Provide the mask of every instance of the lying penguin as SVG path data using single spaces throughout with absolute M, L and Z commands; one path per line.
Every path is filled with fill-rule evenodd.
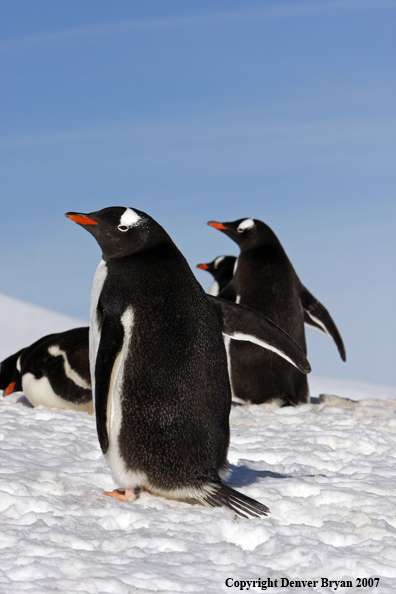
M 346 360 L 345 348 L 339 332 L 327 309 L 303 286 L 277 237 L 266 224 L 258 220 L 249 218 L 223 223 L 211 221 L 207 224 L 222 231 L 239 245 L 241 251 L 236 263 L 233 276 L 228 285 L 219 293 L 219 297 L 250 307 L 269 318 L 289 334 L 306 353 L 306 345 L 304 323 L 311 325 L 327 334 L 334 340 L 342 359 Z M 232 341 L 227 347 L 233 397 L 235 401 L 259 404 L 272 399 L 280 399 L 285 404 L 307 403 L 309 394 L 307 376 L 267 350 L 259 349 L 250 343 L 243 343 Z
M 30 346 L 23 349 L 4 360 L 0 365 L 0 389 L 4 390 L 5 396 L 17 391 L 22 391 L 33 406 L 41 406 L 84 411 L 93 414 L 92 394 L 89 369 L 88 338 L 89 327 L 82 327 L 55 334 L 44 336 Z
M 226 506 L 242 517 L 261 517 L 267 515 L 268 507 L 224 485 L 218 473 L 225 469 L 229 439 L 229 418 L 231 395 L 222 332 L 238 340 L 252 340 L 284 357 L 304 373 L 311 371 L 305 355 L 295 342 L 275 325 L 252 310 L 206 295 L 181 253 L 163 228 L 148 215 L 139 210 L 122 207 L 110 207 L 87 214 L 70 212 L 65 215 L 90 232 L 98 242 L 103 254 L 94 278 L 91 298 L 90 361 L 96 421 L 100 445 L 115 480 L 125 491 L 116 490 L 107 494 L 122 500 L 135 501 L 143 489 L 158 495 L 177 500 L 194 500 L 210 507 Z
M 208 294 L 215 296 L 218 296 L 222 290 L 231 280 L 236 260 L 236 257 L 232 256 L 220 256 L 211 262 L 206 264 L 198 264 L 197 268 L 208 271 L 214 277 L 214 281 L 209 289 Z

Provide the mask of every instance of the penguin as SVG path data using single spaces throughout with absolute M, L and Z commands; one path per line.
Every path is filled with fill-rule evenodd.
M 306 354 L 306 344 L 304 323 L 309 324 L 326 333 L 334 340 L 342 360 L 346 361 L 346 353 L 340 333 L 326 308 L 303 286 L 277 237 L 268 225 L 257 219 L 246 218 L 224 223 L 209 221 L 207 225 L 222 231 L 239 245 L 240 251 L 230 283 L 219 293 L 219 297 L 250 307 L 270 319 L 292 337 Z M 280 400 L 281 405 L 295 405 L 308 402 L 309 393 L 307 377 L 297 369 L 287 364 L 267 350 L 259 349 L 254 344 L 232 342 L 227 345 L 233 400 L 237 402 L 259 404 L 271 400 Z
M 55 334 L 44 336 L 30 346 L 20 350 L 3 361 L 0 366 L 0 388 L 4 390 L 5 396 L 17 391 L 22 391 L 33 406 L 41 406 L 83 411 L 93 414 L 92 392 L 90 379 L 88 327 L 82 327 Z
M 102 257 L 94 277 L 91 296 L 90 329 L 90 365 L 98 439 L 105 458 L 120 489 L 104 493 L 120 500 L 135 501 L 143 490 L 166 498 L 200 503 L 209 507 L 228 507 L 241 517 L 264 517 L 269 511 L 266 506 L 225 485 L 220 476 L 226 467 L 229 438 L 229 417 L 231 396 L 222 331 L 239 340 L 253 340 L 267 348 L 275 349 L 304 372 L 310 372 L 309 364 L 299 346 L 276 326 L 252 310 L 207 295 L 196 279 L 185 259 L 164 229 L 146 213 L 130 207 L 109 207 L 89 214 L 70 212 L 64 215 L 91 233 L 102 249 Z
M 232 256 L 220 256 L 211 262 L 206 264 L 198 264 L 197 268 L 210 272 L 213 276 L 214 280 L 208 292 L 209 295 L 217 296 L 221 291 L 231 280 L 236 260 L 236 257 Z

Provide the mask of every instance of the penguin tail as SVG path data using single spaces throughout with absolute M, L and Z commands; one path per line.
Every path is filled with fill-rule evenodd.
M 261 518 L 267 516 L 270 512 L 269 508 L 255 500 L 241 493 L 222 483 L 212 483 L 205 486 L 200 493 L 196 493 L 195 496 L 203 505 L 210 507 L 226 507 L 234 511 L 237 516 L 245 518 Z

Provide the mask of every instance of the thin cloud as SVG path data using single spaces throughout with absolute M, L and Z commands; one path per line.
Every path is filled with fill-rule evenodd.
M 165 124 L 161 123 L 157 125 L 151 121 L 146 124 L 97 128 L 63 132 L 56 134 L 16 139 L 14 143 L 9 142 L 8 147 L 21 148 L 32 147 L 106 140 L 121 138 L 128 138 L 138 141 L 144 141 L 149 145 L 153 140 L 157 142 L 174 143 L 193 141 L 205 142 L 247 138 L 265 138 L 272 137 L 299 139 L 300 144 L 312 143 L 312 131 L 319 133 L 314 135 L 314 142 L 321 138 L 325 143 L 341 141 L 345 141 L 349 138 L 355 140 L 362 140 L 368 133 L 371 139 L 378 135 L 378 140 L 392 138 L 393 132 L 389 129 L 390 119 L 386 118 L 360 119 L 352 120 L 346 118 L 317 122 L 308 122 L 286 125 L 251 122 L 226 123 L 218 124 L 214 122 L 203 127 L 202 123 L 190 122 L 183 123 L 172 121 Z
M 325 112 L 336 110 L 334 117 L 326 116 L 332 127 L 340 120 L 338 110 L 340 104 L 345 108 L 356 110 L 356 105 L 382 101 L 385 105 L 389 105 L 393 99 L 387 85 L 377 85 L 374 89 L 341 87 L 309 98 L 289 100 L 266 105 L 258 104 L 215 112 L 203 113 L 199 115 L 147 120 L 126 121 L 117 124 L 70 130 L 60 130 L 45 134 L 36 134 L 3 138 L 0 142 L 0 148 L 6 150 L 107 141 L 114 139 L 124 139 L 144 145 L 155 146 L 159 143 L 214 142 L 222 139 L 264 137 L 269 135 L 283 137 L 290 135 L 301 134 L 303 130 L 319 129 L 325 122 L 322 117 L 317 118 L 312 112 L 319 104 Z M 391 117 L 385 115 L 378 121 L 382 134 L 392 130 Z M 364 131 L 368 122 L 377 122 L 375 118 L 361 119 L 355 114 L 344 121 L 360 121 L 359 125 Z M 285 116 L 291 112 L 300 114 L 296 121 L 291 124 L 285 122 Z M 379 122 L 387 122 L 383 130 Z M 341 123 L 340 133 L 345 124 Z
M 38 48 L 44 45 L 61 43 L 65 41 L 89 41 L 97 38 L 141 31 L 146 31 L 193 26 L 203 26 L 237 24 L 304 17 L 316 15 L 320 16 L 358 10 L 370 10 L 395 7 L 394 0 L 333 0 L 329 1 L 293 3 L 282 5 L 274 5 L 263 8 L 252 10 L 225 12 L 213 14 L 166 17 L 155 19 L 146 19 L 75 28 L 6 40 L 0 43 L 0 51 L 5 52 Z
M 235 122 L 230 126 L 223 122 L 209 122 L 203 127 L 201 122 L 193 121 L 187 127 L 179 129 L 169 122 L 159 128 L 148 123 L 144 133 L 142 128 L 121 130 L 117 129 L 97 130 L 76 131 L 76 139 L 80 138 L 79 146 L 64 146 L 64 150 L 48 150 L 49 146 L 43 146 L 45 153 L 27 158 L 18 156 L 9 160 L 5 174 L 9 180 L 16 176 L 44 176 L 48 173 L 83 172 L 84 179 L 95 171 L 111 173 L 127 171 L 128 179 L 139 178 L 149 173 L 151 177 L 203 177 L 255 172 L 262 176 L 267 172 L 284 172 L 308 167 L 310 171 L 323 165 L 326 172 L 333 167 L 348 169 L 356 167 L 361 171 L 391 172 L 394 160 L 393 136 L 389 119 L 356 119 L 352 121 L 340 118 L 330 120 L 289 124 L 243 121 Z
M 305 154 L 307 150 L 312 158 L 311 149 L 316 151 L 315 159 L 325 158 L 345 161 L 348 156 L 361 159 L 361 152 L 377 153 L 381 149 L 382 159 L 393 153 L 390 145 L 393 137 L 391 123 L 388 118 L 357 119 L 350 120 L 341 118 L 286 124 L 254 120 L 220 121 L 216 118 L 206 121 L 202 119 L 189 121 L 146 122 L 133 125 L 80 130 L 39 137 L 20 139 L 23 143 L 15 147 L 22 148 L 60 146 L 70 144 L 92 146 L 100 152 L 93 159 L 87 158 L 86 165 L 97 165 L 104 158 L 108 167 L 122 167 L 122 162 L 129 167 L 135 166 L 140 170 L 164 166 L 195 170 L 197 164 L 204 165 L 205 170 L 210 170 L 213 165 L 217 168 L 220 162 L 233 163 L 233 167 L 254 168 L 254 162 L 262 163 L 263 158 L 278 161 L 281 154 L 283 164 L 286 152 Z M 74 149 L 68 153 L 73 162 Z

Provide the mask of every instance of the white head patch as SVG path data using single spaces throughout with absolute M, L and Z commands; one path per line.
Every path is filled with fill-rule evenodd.
M 132 227 L 141 224 L 142 219 L 136 212 L 129 208 L 126 208 L 120 219 L 118 227 L 119 231 L 126 231 Z
M 223 256 L 216 258 L 216 260 L 214 262 L 214 268 L 217 269 L 220 263 L 224 260 L 225 256 Z
M 254 220 L 250 218 L 243 220 L 239 225 L 237 229 L 238 233 L 241 233 L 246 230 L 249 229 L 253 228 L 255 225 Z

